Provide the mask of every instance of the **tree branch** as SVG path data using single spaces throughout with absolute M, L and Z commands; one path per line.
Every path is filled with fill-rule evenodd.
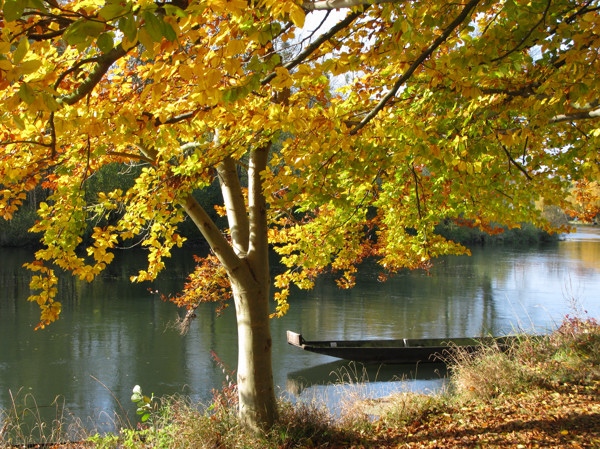
M 302 6 L 305 11 L 328 10 L 350 8 L 360 6 L 369 6 L 374 4 L 395 3 L 402 3 L 405 1 L 399 0 L 316 0 L 314 1 L 304 1 Z
M 70 94 L 60 96 L 57 100 L 59 103 L 71 105 L 76 103 L 92 91 L 109 69 L 113 63 L 128 53 L 123 48 L 121 44 L 106 53 L 97 58 L 97 64 L 86 79 Z
M 249 245 L 249 224 L 245 201 L 243 195 L 235 162 L 231 157 L 226 157 L 222 162 L 217 165 L 217 170 L 219 182 L 225 205 L 231 235 L 232 245 L 234 250 L 239 257 L 247 254 Z
M 200 231 L 215 254 L 219 259 L 230 275 L 237 270 L 244 268 L 239 257 L 221 231 L 199 203 L 195 199 L 190 193 L 181 201 L 181 205 Z M 158 153 L 155 149 L 150 148 L 140 143 L 134 145 L 148 160 L 156 160 Z
M 501 144 L 501 146 L 506 155 L 509 160 L 509 167 L 511 162 L 517 169 L 523 173 L 528 180 L 532 180 L 532 178 L 526 170 L 517 162 L 513 158 L 508 150 L 505 146 Z
M 341 21 L 324 34 L 323 34 L 311 44 L 306 47 L 300 54 L 282 66 L 288 70 L 291 70 L 301 63 L 320 47 L 324 43 L 330 39 L 336 34 L 351 24 L 356 19 L 363 14 L 366 9 L 358 12 L 354 12 L 348 15 L 345 19 Z M 270 82 L 277 75 L 274 71 L 261 80 L 261 85 L 264 85 Z
M 250 156 L 248 176 L 249 180 L 248 194 L 249 206 L 250 243 L 248 253 L 248 259 L 253 269 L 254 276 L 264 276 L 265 285 L 268 285 L 269 278 L 268 259 L 268 239 L 266 230 L 268 229 L 267 216 L 267 205 L 262 186 L 262 179 L 261 174 L 267 168 L 268 157 L 272 144 L 270 142 L 265 145 L 250 152 Z M 267 267 L 263 266 L 267 263 Z
M 199 203 L 194 199 L 192 195 L 188 195 L 182 203 L 183 208 L 200 231 L 215 254 L 226 269 L 229 274 L 234 273 L 241 268 L 241 259 L 237 256 L 229 243 L 222 233 Z
M 83 59 L 77 62 L 71 67 L 59 75 L 54 85 L 55 91 L 59 87 L 63 80 L 71 73 L 75 72 L 80 69 L 83 65 L 91 63 L 98 62 L 100 57 L 89 58 Z
M 457 27 L 465 21 L 475 7 L 479 2 L 479 0 L 471 0 L 463 9 L 461 13 L 457 16 L 437 39 L 424 51 L 421 54 L 402 76 L 398 79 L 392 88 L 380 101 L 371 112 L 366 115 L 350 132 L 350 135 L 354 135 L 376 116 L 397 93 L 402 85 L 407 81 L 421 64 L 442 44 Z
M 108 151 L 107 156 L 113 156 L 127 158 L 134 160 L 136 160 L 149 163 L 153 165 L 155 164 L 155 161 L 147 157 L 142 154 L 141 155 L 128 153 L 126 152 L 109 152 Z
M 582 111 L 576 112 L 569 114 L 561 114 L 554 117 L 550 119 L 550 123 L 557 123 L 569 121 L 591 119 L 595 119 L 600 118 L 600 108 L 590 111 Z
M 508 56 L 518 50 L 527 40 L 538 26 L 540 26 L 545 20 L 551 5 L 551 0 L 548 0 L 546 7 L 540 19 L 526 34 L 516 46 L 502 55 L 498 57 L 491 60 L 491 62 L 496 62 Z

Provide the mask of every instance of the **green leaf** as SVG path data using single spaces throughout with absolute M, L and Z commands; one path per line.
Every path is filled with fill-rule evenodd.
M 257 55 L 253 55 L 250 61 L 246 66 L 246 70 L 249 71 L 258 72 L 262 70 L 263 68 L 262 64 Z
M 184 10 L 174 5 L 168 3 L 164 5 L 165 12 L 169 15 L 176 16 L 182 18 L 186 18 L 187 14 Z
M 49 111 L 53 112 L 57 111 L 60 107 L 59 103 L 58 103 L 54 97 L 46 93 L 45 92 L 42 96 L 43 104 L 47 107 Z
M 146 29 L 151 38 L 156 42 L 160 42 L 162 40 L 163 34 L 161 22 L 162 22 L 156 15 L 149 11 L 145 11 L 142 13 L 142 17 L 144 20 Z
M 124 34 L 127 39 L 131 42 L 135 41 L 137 34 L 137 27 L 136 22 L 132 14 L 129 15 L 120 19 L 118 23 L 118 27 L 120 31 Z
M 25 2 L 17 0 L 5 0 L 4 5 L 2 10 L 6 21 L 14 21 L 20 18 L 24 12 L 25 6 Z
M 177 35 L 175 31 L 172 26 L 168 23 L 164 21 L 161 21 L 161 26 L 162 32 L 164 37 L 171 42 L 175 41 L 177 39 Z
M 24 130 L 26 126 L 24 121 L 20 116 L 15 114 L 15 115 L 12 116 L 12 119 L 14 123 L 19 130 Z
M 87 35 L 92 37 L 96 37 L 103 33 L 105 29 L 105 23 L 93 20 L 84 20 L 83 24 L 81 25 L 83 30 Z
M 33 89 L 27 84 L 29 83 L 23 83 L 20 87 L 18 93 L 21 99 L 28 104 L 32 104 L 35 100 L 35 93 Z
M 127 6 L 122 4 L 121 1 L 114 1 L 110 2 L 107 2 L 105 6 L 102 7 L 99 11 L 100 16 L 108 21 L 112 20 L 119 16 L 126 14 L 128 10 Z
M 16 49 L 13 54 L 13 62 L 16 66 L 17 65 L 22 61 L 24 57 L 27 53 L 29 49 L 29 43 L 28 39 L 24 36 L 19 42 Z
M 112 32 L 105 32 L 99 35 L 96 43 L 98 47 L 103 53 L 107 53 L 114 48 L 114 37 Z
M 273 55 L 267 60 L 266 64 L 266 68 L 269 72 L 270 71 L 281 63 L 281 58 L 279 54 L 276 53 Z
M 46 6 L 43 1 L 44 0 L 28 0 L 27 3 L 29 7 L 36 9 L 40 11 L 47 12 L 48 10 Z
M 70 25 L 65 32 L 64 37 L 68 44 L 73 45 L 77 45 L 85 41 L 90 37 L 95 37 L 101 34 L 104 30 L 105 24 L 101 22 L 84 19 L 80 19 Z

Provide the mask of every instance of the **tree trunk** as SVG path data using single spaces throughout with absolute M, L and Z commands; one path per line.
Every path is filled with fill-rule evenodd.
M 271 355 L 272 340 L 270 335 L 269 292 L 270 283 L 266 207 L 266 202 L 262 189 L 260 174 L 266 167 L 270 143 L 251 152 L 248 169 L 248 207 L 246 208 L 234 161 L 226 157 L 217 168 L 231 232 L 231 242 L 228 241 L 193 197 L 189 195 L 183 203 L 184 208 L 205 237 L 211 248 L 226 269 L 232 288 L 235 303 L 238 335 L 238 366 L 237 371 L 240 421 L 247 428 L 257 432 L 270 428 L 277 417 L 277 405 L 274 390 Z
M 238 336 L 238 368 L 237 375 L 239 402 L 239 417 L 244 426 L 254 431 L 260 431 L 271 427 L 277 417 L 277 411 L 272 372 L 271 352 L 272 342 L 270 331 L 268 303 L 269 299 L 269 286 L 254 282 L 241 282 L 233 278 L 232 283 L 236 312 Z

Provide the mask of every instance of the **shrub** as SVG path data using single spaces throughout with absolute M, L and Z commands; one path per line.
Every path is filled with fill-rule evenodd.
M 472 353 L 458 349 L 453 354 L 452 358 L 449 362 L 449 368 L 452 373 L 450 387 L 457 400 L 488 400 L 498 396 L 517 392 L 530 382 L 531 378 L 529 371 L 517 360 L 512 357 L 512 351 L 502 349 L 496 345 L 483 347 L 479 351 Z
M 544 339 L 529 339 L 520 346 L 516 354 L 522 364 L 528 367 L 537 377 L 538 383 L 557 382 L 569 382 L 586 383 L 596 380 L 600 380 L 600 324 L 594 319 L 587 319 L 567 316 L 558 329 Z

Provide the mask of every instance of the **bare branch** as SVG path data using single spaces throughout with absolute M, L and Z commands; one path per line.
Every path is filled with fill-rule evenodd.
M 371 112 L 364 117 L 359 124 L 350 131 L 350 135 L 354 135 L 376 116 L 388 103 L 397 93 L 402 85 L 407 81 L 421 64 L 448 38 L 453 31 L 467 19 L 472 11 L 479 2 L 479 0 L 471 0 L 463 9 L 461 13 L 457 16 L 437 39 L 424 51 L 421 54 L 408 69 L 396 82 L 392 88 L 380 101 Z
M 516 161 L 514 159 L 511 155 L 506 146 L 502 145 L 501 146 L 506 155 L 509 160 L 509 168 L 511 162 L 517 169 L 523 173 L 528 180 L 532 180 L 532 178 L 526 170 Z
M 317 0 L 313 1 L 304 1 L 302 5 L 303 9 L 307 11 L 324 10 L 330 10 L 350 8 L 360 6 L 369 6 L 374 4 L 395 3 L 404 3 L 400 0 Z
M 147 157 L 142 154 L 135 154 L 124 152 L 110 152 L 106 154 L 109 156 L 114 156 L 132 159 L 132 160 L 136 160 L 146 162 L 154 165 L 155 161 Z
M 223 234 L 199 203 L 195 200 L 193 196 L 189 194 L 182 202 L 182 206 L 188 215 L 200 231 L 210 246 L 212 250 L 229 273 L 231 273 L 243 268 L 241 260 L 235 253 L 233 249 Z
M 76 103 L 92 91 L 97 84 L 98 84 L 114 62 L 127 54 L 127 51 L 123 49 L 122 45 L 118 45 L 109 52 L 98 57 L 97 64 L 90 73 L 87 79 L 82 82 L 74 91 L 69 94 L 61 96 L 56 100 L 60 103 L 71 105 Z
M 54 90 L 58 89 L 63 80 L 70 74 L 75 72 L 80 69 L 84 65 L 92 63 L 99 62 L 99 57 L 94 57 L 92 58 L 88 58 L 80 60 L 71 67 L 59 75 L 54 85 Z
M 595 119 L 600 118 L 600 109 L 596 109 L 591 111 L 582 111 L 576 112 L 569 114 L 561 114 L 554 117 L 550 119 L 550 123 L 558 123 L 562 122 L 580 120 L 591 119 Z

